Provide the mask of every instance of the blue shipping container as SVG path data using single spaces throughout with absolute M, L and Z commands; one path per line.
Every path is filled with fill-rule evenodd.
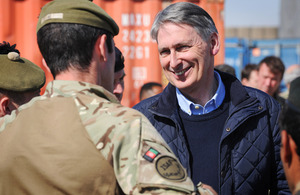
M 236 75 L 240 80 L 240 75 L 243 68 L 248 62 L 249 64 L 249 44 L 247 40 L 245 39 L 231 38 L 227 38 L 225 41 L 225 64 L 231 65 L 231 66 L 235 68 Z

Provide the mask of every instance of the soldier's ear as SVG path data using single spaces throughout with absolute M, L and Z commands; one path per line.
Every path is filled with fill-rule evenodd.
M 42 58 L 42 66 L 49 72 L 51 72 L 44 58 Z
M 9 101 L 10 101 L 8 97 L 6 96 L 2 96 L 0 99 L 0 117 L 5 116 L 5 115 L 10 113 L 8 109 L 9 109 Z
M 99 36 L 96 42 L 95 47 L 94 49 L 97 54 L 101 60 L 106 61 L 108 56 L 107 55 L 107 48 L 106 43 L 107 35 L 103 34 L 104 35 Z

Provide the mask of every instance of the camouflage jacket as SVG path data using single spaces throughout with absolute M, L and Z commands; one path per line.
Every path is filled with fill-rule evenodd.
M 0 194 L 110 194 L 118 194 L 119 186 L 123 193 L 130 194 L 175 193 L 190 194 L 194 192 L 194 185 L 177 159 L 162 138 L 146 118 L 137 111 L 120 105 L 114 95 L 110 93 L 101 87 L 87 83 L 74 81 L 52 81 L 48 85 L 44 95 L 33 99 L 28 103 L 22 106 L 10 115 L 0 118 L 0 151 L 1 155 L 0 166 Z

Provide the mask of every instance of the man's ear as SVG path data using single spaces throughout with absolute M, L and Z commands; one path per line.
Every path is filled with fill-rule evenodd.
M 241 81 L 241 82 L 243 85 L 247 84 L 247 81 L 249 81 L 245 78 L 244 77 Z
M 48 66 L 47 65 L 47 64 L 44 58 L 42 58 L 42 64 L 43 68 L 44 68 L 49 72 L 51 72 Z
M 293 158 L 300 158 L 296 156 L 298 156 L 297 151 L 297 145 L 291 135 L 288 135 L 289 141 L 289 147 L 291 151 L 292 157 Z
M 291 138 L 285 130 L 282 130 L 281 135 L 281 142 L 282 146 L 281 151 L 282 149 L 281 153 L 282 152 L 281 156 L 281 160 L 289 166 L 290 166 L 290 165 L 292 158 L 292 154 L 290 144 Z
M 210 38 L 211 50 L 211 54 L 214 55 L 215 55 L 219 52 L 220 48 L 220 38 L 218 34 L 217 33 L 213 33 Z
M 4 96 L 0 98 L 0 117 L 5 116 L 5 115 L 10 113 L 9 106 L 9 101 L 10 101 L 8 97 Z
M 94 50 L 95 49 L 97 53 L 100 57 L 102 59 L 105 61 L 107 60 L 107 50 L 106 41 L 107 37 L 104 33 L 103 35 L 99 36 L 96 42 L 95 46 Z

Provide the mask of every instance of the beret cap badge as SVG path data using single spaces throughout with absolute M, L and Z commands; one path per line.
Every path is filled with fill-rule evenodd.
M 20 55 L 16 52 L 9 52 L 7 56 L 9 60 L 16 61 L 20 60 Z

